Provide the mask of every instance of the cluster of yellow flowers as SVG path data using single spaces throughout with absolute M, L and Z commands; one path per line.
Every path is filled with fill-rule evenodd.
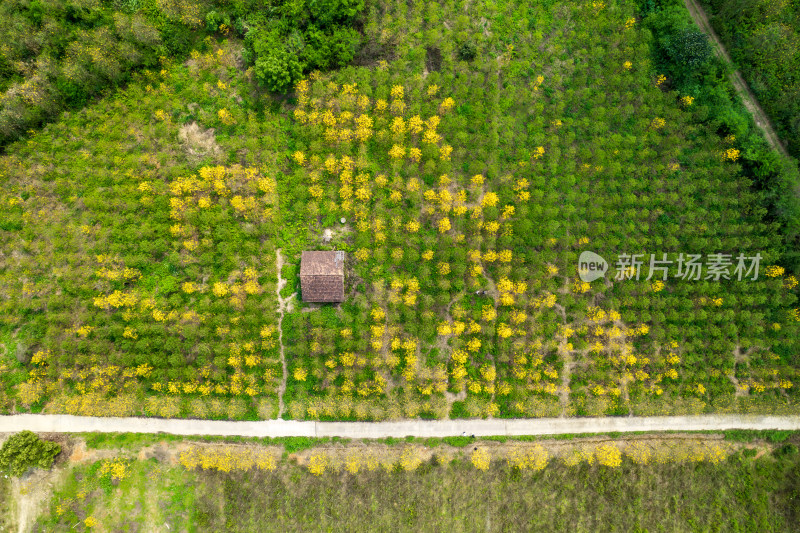
M 100 469 L 96 474 L 100 478 L 107 476 L 113 481 L 119 481 L 129 476 L 130 472 L 128 461 L 122 458 L 115 458 L 117 459 L 103 461 Z
M 783 275 L 785 271 L 784 267 L 777 265 L 770 265 L 765 268 L 765 275 L 769 277 L 778 277 Z
M 731 161 L 735 161 L 739 158 L 740 154 L 740 150 L 733 148 L 727 148 L 723 153 L 723 159 L 726 160 Z
M 223 109 L 218 110 L 217 115 L 220 121 L 224 124 L 228 126 L 232 125 L 236 123 L 236 121 L 232 114 L 227 109 L 223 108 Z
M 182 466 L 190 470 L 197 468 L 205 470 L 214 470 L 223 472 L 240 471 L 246 472 L 253 469 L 265 471 L 273 471 L 277 465 L 277 459 L 274 451 L 270 450 L 240 446 L 225 446 L 221 447 L 199 446 L 193 446 L 180 453 L 179 460 Z
M 480 470 L 487 471 L 491 463 L 491 456 L 487 449 L 482 447 L 480 447 L 472 453 L 470 457 L 470 461 L 474 467 Z
M 112 308 L 129 307 L 135 306 L 139 298 L 132 292 L 122 292 L 116 289 L 112 294 L 105 296 L 98 296 L 93 299 L 93 304 L 96 306 L 107 310 Z
M 526 448 L 516 447 L 510 451 L 506 457 L 509 467 L 515 468 L 519 470 L 526 470 L 539 471 L 544 469 L 547 465 L 549 461 L 549 453 L 545 448 L 538 444 Z

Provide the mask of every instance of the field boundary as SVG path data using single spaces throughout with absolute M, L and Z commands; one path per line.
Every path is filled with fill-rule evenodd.
M 29 430 L 41 433 L 163 433 L 177 435 L 263 437 L 335 437 L 361 439 L 375 439 L 391 437 L 445 437 L 466 435 L 479 437 L 498 436 L 522 436 L 622 432 L 693 431 L 754 430 L 800 430 L 800 415 L 773 416 L 767 415 L 705 415 L 689 416 L 514 419 L 409 420 L 392 422 L 327 422 L 280 420 L 246 421 L 224 421 L 185 419 L 91 417 L 68 415 L 19 414 L 0 416 L 0 434 Z

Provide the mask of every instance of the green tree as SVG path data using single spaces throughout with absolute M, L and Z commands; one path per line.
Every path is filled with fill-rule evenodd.
M 26 430 L 11 436 L 0 449 L 0 470 L 9 473 L 14 476 L 21 476 L 31 467 L 36 467 L 48 469 L 52 466 L 55 458 L 61 451 L 61 446 L 56 443 L 42 440 L 33 432 Z
M 684 65 L 692 69 L 696 69 L 703 65 L 710 58 L 712 51 L 711 46 L 705 34 L 699 31 L 691 29 L 685 29 L 670 38 L 666 47 L 666 51 L 672 60 L 677 65 Z

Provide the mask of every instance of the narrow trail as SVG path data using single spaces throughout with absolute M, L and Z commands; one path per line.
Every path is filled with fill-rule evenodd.
M 279 316 L 278 323 L 278 336 L 280 357 L 282 366 L 282 377 L 278 392 L 279 405 L 277 418 L 280 419 L 284 412 L 285 408 L 283 399 L 286 388 L 288 370 L 284 350 L 282 323 L 285 311 L 291 311 L 291 300 L 295 297 L 295 293 L 286 298 L 281 297 L 281 291 L 287 282 L 282 278 L 281 273 L 284 262 L 281 253 L 281 249 L 276 249 L 276 265 L 278 281 L 276 291 L 278 306 L 277 311 Z
M 775 131 L 769 119 L 759 104 L 756 98 L 734 64 L 722 43 L 710 24 L 705 12 L 696 0 L 684 0 L 685 5 L 694 21 L 707 36 L 714 45 L 715 51 L 719 57 L 733 69 L 730 78 L 743 103 L 754 119 L 756 126 L 760 128 L 769 144 L 787 158 L 790 157 Z

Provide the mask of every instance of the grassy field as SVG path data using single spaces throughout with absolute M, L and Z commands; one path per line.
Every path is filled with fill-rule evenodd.
M 175 531 L 197 531 L 192 517 L 194 497 L 193 486 L 197 481 L 194 475 L 180 468 L 170 467 L 154 458 L 146 461 L 136 460 L 117 461 L 122 470 L 103 470 L 108 461 L 97 461 L 92 463 L 72 466 L 65 482 L 56 491 L 50 506 L 33 527 L 34 531 L 87 531 L 100 526 L 111 531 L 133 531 L 162 529 L 166 523 Z
M 642 30 L 635 3 L 408 2 L 401 0 L 368 3 L 362 19 L 364 46 L 351 65 L 328 73 L 312 72 L 282 98 L 257 89 L 240 40 L 217 34 L 202 41 L 186 58 L 161 56 L 158 65 L 132 75 L 130 85 L 9 145 L 0 160 L 0 308 L 0 409 L 108 415 L 253 419 L 277 417 L 279 390 L 286 380 L 284 416 L 299 419 L 359 419 L 635 415 L 713 412 L 797 412 L 798 342 L 797 278 L 779 263 L 786 244 L 741 169 L 735 139 L 689 95 L 677 92 L 651 63 L 652 33 Z M 348 251 L 346 301 L 337 307 L 296 304 L 281 321 L 287 371 L 284 376 L 278 331 L 276 251 L 283 250 L 284 298 L 297 291 L 300 250 L 332 248 Z M 584 283 L 577 276 L 578 255 L 590 249 L 609 260 L 608 278 Z M 704 268 L 698 280 L 677 278 L 679 259 L 697 253 Z M 759 278 L 734 272 L 739 255 L 761 257 Z M 639 274 L 615 260 L 621 254 L 643 254 Z M 649 270 L 651 256 L 672 262 L 668 278 Z M 334 231 L 331 243 L 321 241 L 325 229 Z
M 794 500 L 787 499 L 783 470 L 788 467 L 761 460 L 741 463 L 737 459 L 723 465 L 669 465 L 644 467 L 628 464 L 616 470 L 588 466 L 548 468 L 539 473 L 518 475 L 498 468 L 478 475 L 469 467 L 434 468 L 412 474 L 379 471 L 351 476 L 329 475 L 316 478 L 285 472 L 265 476 L 202 474 L 196 516 L 201 529 L 212 531 L 299 531 L 303 530 L 394 531 L 515 531 L 539 528 L 555 531 L 723 531 L 791 531 Z
M 389 446 L 360 444 L 337 448 L 344 456 L 378 454 L 379 461 L 354 473 L 348 466 L 315 471 L 313 457 L 326 447 L 288 456 L 265 468 L 246 468 L 235 461 L 224 468 L 224 456 L 241 458 L 240 452 L 254 449 L 238 446 L 219 448 L 223 462 L 205 469 L 173 465 L 172 456 L 179 448 L 185 455 L 188 443 L 127 451 L 153 456 L 149 459 L 113 458 L 67 466 L 66 482 L 56 488 L 46 512 L 37 521 L 33 531 L 85 531 L 96 529 L 115 531 L 147 531 L 168 527 L 173 531 L 292 531 L 325 530 L 358 531 L 516 531 L 537 528 L 558 531 L 792 531 L 796 522 L 800 492 L 800 456 L 795 445 L 757 441 L 751 446 L 734 445 L 720 458 L 705 460 L 694 458 L 677 459 L 673 452 L 704 442 L 714 446 L 714 436 L 686 435 L 672 447 L 672 456 L 657 453 L 645 461 L 642 455 L 625 452 L 617 463 L 601 450 L 609 445 L 627 450 L 635 441 L 666 450 L 670 440 L 651 435 L 655 440 L 601 440 L 592 445 L 595 453 L 577 455 L 557 451 L 560 445 L 586 451 L 589 441 L 516 443 L 516 450 L 543 445 L 553 455 L 546 465 L 514 467 L 500 457 L 500 448 L 476 440 L 475 447 L 492 450 L 492 463 L 477 463 L 472 446 L 459 449 L 437 447 L 431 455 L 410 465 L 407 445 Z

